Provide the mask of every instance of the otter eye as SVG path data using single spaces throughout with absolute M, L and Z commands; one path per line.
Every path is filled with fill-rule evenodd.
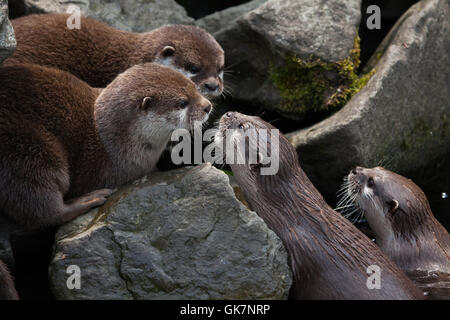
M 239 124 L 238 128 L 242 130 L 244 129 L 244 125 L 243 124 Z
M 200 68 L 194 65 L 189 65 L 191 64 L 187 65 L 186 69 L 191 73 L 194 74 L 198 74 L 196 73 L 200 72 Z
M 187 100 L 182 100 L 178 102 L 178 108 L 183 109 L 187 107 L 189 103 Z
M 374 181 L 372 177 L 370 177 L 367 182 L 367 186 L 371 188 L 375 187 L 374 186 Z

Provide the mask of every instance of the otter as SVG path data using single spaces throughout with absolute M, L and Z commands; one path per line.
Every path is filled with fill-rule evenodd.
M 249 155 L 245 152 L 245 161 L 239 164 L 229 163 L 233 174 L 251 208 L 255 211 L 280 238 L 288 251 L 289 261 L 294 277 L 294 281 L 290 294 L 290 299 L 423 299 L 423 293 L 383 254 L 381 250 L 348 221 L 328 205 L 300 167 L 295 149 L 283 135 L 279 134 L 278 145 L 279 155 L 278 171 L 271 175 L 263 175 L 261 170 L 268 165 L 266 156 L 258 154 L 253 164 L 248 161 Z M 247 131 L 251 129 L 260 130 L 276 130 L 273 126 L 254 116 L 248 116 L 235 112 L 229 112 L 222 116 L 215 139 L 220 149 L 232 129 L 231 140 L 242 143 Z M 380 288 L 368 288 L 370 267 L 381 269 Z M 268 156 L 273 146 L 272 142 L 264 142 L 258 144 L 258 150 L 266 149 Z M 246 148 L 250 143 L 245 140 Z M 273 137 L 270 131 L 266 135 Z M 226 147 L 223 155 L 227 154 Z
M 0 260 L 0 300 L 18 300 L 18 294 L 14 286 L 14 283 L 12 278 L 7 268 L 4 263 Z
M 421 189 L 411 180 L 381 167 L 369 168 L 357 167 L 352 169 L 347 178 L 347 191 L 348 199 L 354 201 L 357 207 L 361 209 L 375 235 L 376 242 L 383 252 L 389 257 L 405 272 L 412 278 L 416 278 L 417 272 L 435 272 L 439 274 L 447 274 L 447 280 L 450 284 L 450 236 L 446 229 L 439 223 L 433 215 L 427 198 Z M 450 291 L 446 292 L 450 298 Z
M 194 26 L 180 25 L 172 25 L 164 26 L 146 33 L 135 33 L 118 30 L 111 27 L 106 24 L 87 17 L 81 17 L 80 24 L 80 29 L 68 29 L 67 22 L 69 15 L 65 14 L 35 14 L 11 20 L 14 29 L 17 42 L 17 47 L 13 55 L 5 60 L 4 64 L 23 63 L 32 63 L 53 67 L 69 72 L 88 83 L 92 87 L 104 88 L 120 73 L 134 65 L 149 62 L 153 62 L 171 67 L 181 72 L 195 83 L 202 94 L 211 97 L 219 96 L 223 89 L 224 51 L 214 38 L 209 33 L 202 29 Z
M 63 224 L 96 206 L 103 204 L 111 193 L 111 189 L 147 174 L 152 170 L 170 138 L 172 131 L 178 128 L 192 129 L 194 121 L 205 122 L 209 116 L 212 106 L 210 102 L 198 92 L 194 83 L 173 69 L 151 63 L 134 66 L 122 73 L 103 90 L 97 90 L 67 72 L 47 67 L 29 64 L 21 64 L 0 67 L 0 207 L 7 216 L 31 229 L 36 229 Z

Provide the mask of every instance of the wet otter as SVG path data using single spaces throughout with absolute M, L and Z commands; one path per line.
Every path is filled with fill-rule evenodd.
M 355 167 L 348 176 L 347 194 L 349 200 L 353 200 L 362 210 L 369 225 L 375 234 L 376 242 L 385 254 L 389 256 L 402 270 L 416 280 L 417 272 L 434 272 L 447 274 L 447 287 L 450 283 L 450 236 L 447 231 L 434 217 L 427 199 L 422 190 L 411 180 L 381 167 L 369 168 Z M 450 299 L 450 288 L 447 293 Z
M 414 285 L 381 251 L 378 247 L 374 244 L 355 227 L 327 204 L 298 164 L 296 150 L 281 133 L 278 140 L 279 156 L 279 169 L 275 175 L 264 175 L 260 174 L 262 168 L 268 165 L 264 155 L 258 157 L 256 164 L 230 164 L 234 176 L 252 209 L 265 220 L 268 225 L 280 237 L 289 253 L 290 263 L 294 276 L 294 282 L 291 292 L 291 298 L 298 299 L 420 299 L 424 296 Z M 227 129 L 234 129 L 232 136 L 235 141 L 242 140 L 246 131 L 250 129 L 276 129 L 259 118 L 232 112 L 226 114 L 221 118 L 216 140 L 219 145 L 223 144 Z M 381 271 L 381 289 L 368 289 L 368 269 L 378 265 Z M 266 146 L 270 153 L 271 143 Z
M 171 67 L 181 72 L 195 83 L 202 94 L 209 96 L 217 96 L 221 94 L 223 86 L 224 53 L 222 48 L 209 33 L 199 27 L 180 25 L 169 25 L 142 34 L 127 32 L 115 29 L 106 24 L 87 17 L 81 17 L 80 29 L 68 29 L 67 22 L 69 15 L 65 14 L 40 14 L 22 17 L 11 21 L 14 29 L 17 42 L 17 47 L 13 55 L 5 60 L 4 64 L 21 63 L 33 63 L 53 67 L 70 72 L 94 87 L 104 88 L 119 74 L 133 65 L 148 62 L 154 62 Z
M 10 218 L 32 229 L 58 225 L 67 222 L 95 206 L 103 204 L 111 193 L 111 189 L 149 173 L 165 148 L 172 132 L 178 128 L 191 129 L 194 121 L 206 121 L 211 110 L 211 103 L 198 92 L 193 82 L 172 69 L 151 63 L 134 66 L 118 76 L 113 82 L 100 92 L 67 72 L 41 66 L 26 64 L 0 67 L 0 209 Z
M 18 298 L 18 294 L 14 286 L 14 283 L 12 278 L 7 268 L 1 260 L 0 261 L 0 300 L 17 300 Z

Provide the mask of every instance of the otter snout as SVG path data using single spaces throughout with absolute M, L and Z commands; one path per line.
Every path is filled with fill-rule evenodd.
M 204 122 L 208 119 L 212 109 L 212 103 L 207 99 L 200 95 L 199 96 L 197 101 L 193 106 L 193 107 L 190 112 L 190 116 L 191 126 L 195 121 Z
M 212 109 L 212 103 L 208 100 L 206 99 L 202 99 L 204 100 L 202 104 L 203 111 L 204 111 L 208 116 L 211 111 Z
M 350 183 L 349 186 L 352 190 L 353 191 L 361 191 L 361 189 L 365 182 L 366 178 L 363 172 L 364 168 L 358 166 L 351 169 L 351 170 L 348 176 L 348 179 Z
M 219 78 L 217 77 L 209 77 L 209 78 L 205 80 L 202 86 L 201 90 L 206 96 L 210 96 L 215 97 L 220 96 L 223 90 L 223 85 Z

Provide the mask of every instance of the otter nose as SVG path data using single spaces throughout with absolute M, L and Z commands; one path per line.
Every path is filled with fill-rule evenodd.
M 206 88 L 211 91 L 216 91 L 219 87 L 219 83 L 216 81 L 208 81 L 210 82 L 206 82 L 205 85 Z

